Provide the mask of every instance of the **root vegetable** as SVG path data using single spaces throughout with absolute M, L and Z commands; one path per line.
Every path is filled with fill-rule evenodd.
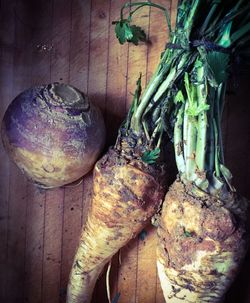
M 141 75 L 137 82 L 137 88 L 134 95 L 133 101 L 126 119 L 120 128 L 116 144 L 96 165 L 94 169 L 93 190 L 93 196 L 86 224 L 83 228 L 78 249 L 74 259 L 69 281 L 67 295 L 67 303 L 90 303 L 95 283 L 104 266 L 117 251 L 140 232 L 160 206 L 165 195 L 167 183 L 165 161 L 167 157 L 165 150 L 167 126 L 163 124 L 163 116 L 168 114 L 167 98 L 162 98 L 155 103 L 152 96 L 167 74 L 167 69 L 163 68 L 170 60 L 171 54 L 167 51 L 160 61 L 159 67 L 141 96 Z M 143 6 L 141 2 L 125 4 L 121 10 L 121 20 L 116 22 L 115 30 L 118 38 L 121 43 L 128 41 L 138 45 L 139 40 L 144 40 L 145 35 L 140 28 L 129 24 L 134 11 L 130 11 L 128 19 L 123 17 L 124 8 Z M 144 5 L 151 5 L 148 1 Z
M 160 181 L 160 172 L 156 170 L 147 172 L 145 165 L 141 162 L 135 161 L 127 161 L 116 149 L 111 149 L 95 166 L 93 184 L 93 197 L 86 224 L 81 232 L 80 243 L 75 258 L 68 287 L 67 302 L 78 302 L 85 303 L 90 302 L 93 290 L 97 279 L 102 270 L 105 265 L 115 253 L 131 239 L 137 235 L 156 211 L 165 194 L 165 190 Z M 141 163 L 141 167 L 137 166 Z
M 30 180 L 42 187 L 48 188 L 61 186 L 77 180 L 89 171 L 93 166 L 101 152 L 105 142 L 105 128 L 103 119 L 100 111 L 88 99 L 85 95 L 75 88 L 70 85 L 55 83 L 47 85 L 34 87 L 23 92 L 15 98 L 8 108 L 4 116 L 2 123 L 2 139 L 7 152 L 11 158 Z
M 177 302 L 179 289 L 183 299 L 189 302 L 217 302 L 228 288 L 241 261 L 244 257 L 247 243 L 245 239 L 245 220 L 246 204 L 238 200 L 231 183 L 231 172 L 224 166 L 220 121 L 222 112 L 227 71 L 230 60 L 228 47 L 232 45 L 236 48 L 245 43 L 238 43 L 248 32 L 249 25 L 246 13 L 248 6 L 246 0 L 237 3 L 220 1 L 184 0 L 179 2 L 176 30 L 172 31 L 167 10 L 159 5 L 149 2 L 138 2 L 126 3 L 121 10 L 121 19 L 115 22 L 115 32 L 121 44 L 127 41 L 136 44 L 141 40 L 145 40 L 145 35 L 139 27 L 131 24 L 132 16 L 140 7 L 147 6 L 157 7 L 165 13 L 170 32 L 171 40 L 162 54 L 160 62 L 142 95 L 139 78 L 133 102 L 126 119 L 120 129 L 115 147 L 98 162 L 94 170 L 94 193 L 86 225 L 83 230 L 71 272 L 67 296 L 67 303 L 89 303 L 95 283 L 103 267 L 117 251 L 139 232 L 161 204 L 161 200 L 167 182 L 165 169 L 161 173 L 160 164 L 167 161 L 164 147 L 166 132 L 174 138 L 176 161 L 179 172 L 180 184 L 175 184 L 164 202 L 159 234 L 158 265 L 161 283 L 165 297 L 167 302 Z M 226 227 L 212 224 L 221 216 Z M 240 16 L 245 16 L 242 28 L 238 28 Z M 125 8 L 131 8 L 128 18 L 123 16 Z M 221 11 L 219 15 L 214 14 L 219 6 Z M 237 26 L 232 28 L 232 22 L 235 18 Z M 179 196 L 172 192 L 176 190 L 180 190 Z M 186 249 L 182 257 L 180 249 Z M 180 238 L 180 232 L 186 236 Z M 208 294 L 208 287 L 213 294 Z M 230 37 L 231 27 L 234 31 Z M 237 225 L 234 219 L 239 220 Z
M 247 246 L 246 221 L 247 217 L 247 202 L 233 194 L 231 194 L 226 203 L 217 198 L 202 192 L 200 196 L 192 194 L 192 184 L 185 185 L 178 179 L 171 187 L 166 196 L 163 206 L 160 223 L 158 230 L 159 241 L 157 255 L 157 266 L 161 284 L 166 302 L 196 302 L 221 302 L 226 291 L 230 286 L 234 280 L 238 272 L 239 267 L 245 255 Z
M 141 87 L 141 78 L 139 78 L 132 106 L 125 121 L 120 128 L 116 144 L 112 149 L 97 162 L 94 168 L 93 187 L 93 194 L 86 224 L 83 228 L 80 238 L 80 242 L 74 259 L 67 290 L 67 303 L 90 303 L 94 287 L 99 275 L 106 264 L 116 252 L 139 233 L 157 211 L 163 200 L 166 190 L 167 179 L 166 174 L 166 167 L 161 161 L 166 156 L 161 148 L 166 142 L 166 134 L 162 126 L 159 122 L 160 111 L 159 109 L 157 119 L 151 115 L 147 116 L 144 126 L 136 119 L 142 119 L 135 117 L 143 104 L 146 110 L 149 100 L 140 99 Z M 149 127 L 145 131 L 146 123 Z M 141 115 L 145 112 L 143 108 Z
M 187 1 L 179 1 L 175 34 L 176 39 L 171 48 L 186 48 L 186 52 L 194 59 L 175 84 L 177 89 L 173 98 L 176 105 L 176 114 L 173 118 L 173 134 L 176 162 L 179 173 L 177 181 L 173 184 L 164 201 L 158 229 L 159 238 L 157 253 L 157 265 L 160 280 L 166 302 L 170 303 L 185 302 L 202 303 L 206 302 L 213 303 L 222 301 L 225 294 L 237 274 L 246 253 L 249 242 L 249 234 L 247 230 L 247 215 L 249 203 L 246 199 L 240 198 L 232 184 L 232 174 L 225 165 L 223 151 L 221 124 L 228 72 L 232 56 L 231 49 L 235 49 L 233 55 L 240 53 L 249 40 L 250 27 L 248 10 L 249 6 L 247 1 L 234 2 L 230 1 L 205 1 L 199 0 Z

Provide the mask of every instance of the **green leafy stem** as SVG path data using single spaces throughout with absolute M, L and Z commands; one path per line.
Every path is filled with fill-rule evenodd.
M 219 0 L 181 0 L 178 5 L 175 30 L 171 29 L 168 11 L 163 7 L 150 1 L 127 3 L 122 6 L 120 20 L 114 22 L 116 35 L 120 43 L 130 42 L 136 44 L 142 41 L 146 41 L 146 33 L 139 27 L 131 24 L 134 13 L 144 6 L 154 7 L 163 11 L 166 17 L 170 36 L 170 44 L 178 47 L 166 47 L 162 54 L 158 65 L 144 91 L 141 86 L 141 75 L 137 82 L 137 86 L 131 107 L 124 125 L 126 132 L 132 131 L 139 137 L 143 135 L 147 140 L 148 147 L 142 156 L 142 161 L 151 164 L 159 158 L 162 134 L 166 132 L 173 133 L 177 166 L 182 179 L 190 181 L 203 190 L 212 192 L 221 189 L 226 183 L 232 190 L 231 181 L 231 174 L 224 164 L 221 123 L 228 71 L 231 53 L 208 48 L 205 43 L 193 48 L 190 42 L 196 39 L 200 41 L 211 41 L 210 45 L 216 45 L 235 53 L 249 42 L 250 20 L 249 10 L 250 6 L 247 0 L 240 0 L 236 3 Z M 125 9 L 131 9 L 125 19 Z M 201 13 L 205 18 L 200 18 Z
M 159 64 L 155 72 L 143 93 L 132 105 L 133 108 L 128 117 L 130 121 L 126 124 L 137 134 L 144 133 L 149 142 L 154 143 L 159 146 L 159 141 L 162 136 L 164 125 L 162 118 L 168 111 L 168 103 L 170 99 L 171 89 L 176 81 L 191 62 L 191 55 L 183 49 L 176 50 L 168 48 L 166 48 L 163 53 Z M 139 9 L 145 6 L 153 7 L 162 10 L 166 16 L 171 42 L 176 43 L 182 43 L 188 39 L 186 35 L 172 32 L 169 15 L 167 9 L 157 4 L 147 1 L 149 2 L 141 2 L 127 3 L 122 6 L 120 20 L 112 23 L 116 24 L 115 29 L 116 35 L 120 43 L 122 44 L 126 41 L 136 44 L 147 39 L 144 32 L 141 28 L 131 24 L 133 14 Z M 190 28 L 197 6 L 198 0 L 191 1 L 194 5 L 187 7 L 186 11 L 187 19 L 187 23 Z M 132 7 L 136 7 L 136 9 L 132 10 L 127 18 L 124 17 L 124 10 Z

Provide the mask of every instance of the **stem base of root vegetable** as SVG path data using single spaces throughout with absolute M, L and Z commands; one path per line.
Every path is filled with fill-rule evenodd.
M 222 201 L 205 193 L 201 198 L 194 195 L 188 185 L 184 185 L 181 181 L 176 181 L 171 187 L 165 198 L 162 209 L 162 213 L 158 229 L 159 242 L 157 249 L 157 259 L 159 276 L 166 301 L 175 303 L 180 302 L 200 303 L 209 302 L 211 303 L 220 302 L 233 281 L 238 271 L 240 265 L 245 256 L 249 240 L 249 236 L 246 231 L 247 213 L 247 204 L 245 200 L 237 201 L 239 198 L 234 195 L 237 208 L 233 207 L 231 201 L 227 205 L 227 201 Z

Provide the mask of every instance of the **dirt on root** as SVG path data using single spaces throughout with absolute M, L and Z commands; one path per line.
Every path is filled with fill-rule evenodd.
M 166 196 L 163 206 L 159 230 L 158 232 L 160 239 L 162 250 L 165 256 L 167 265 L 176 269 L 180 269 L 189 264 L 193 263 L 197 252 L 206 252 L 212 255 L 216 250 L 218 253 L 228 252 L 232 254 L 233 258 L 240 260 L 244 254 L 247 244 L 248 232 L 246 228 L 246 212 L 244 212 L 245 206 L 243 202 L 242 207 L 242 211 L 235 211 L 226 207 L 226 203 L 204 193 L 202 197 L 195 196 L 190 190 L 189 186 L 185 186 L 182 182 L 176 181 L 171 187 Z M 239 209 L 242 204 L 238 204 Z

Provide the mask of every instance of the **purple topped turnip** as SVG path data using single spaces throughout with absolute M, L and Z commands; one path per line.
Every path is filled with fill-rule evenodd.
M 10 157 L 29 179 L 42 187 L 49 188 L 61 186 L 75 181 L 91 170 L 102 150 L 105 142 L 105 127 L 102 115 L 98 108 L 93 105 L 84 94 L 74 87 L 64 84 L 54 83 L 52 84 L 33 87 L 23 92 L 16 97 L 9 106 L 4 116 L 2 123 L 2 138 L 4 146 Z

